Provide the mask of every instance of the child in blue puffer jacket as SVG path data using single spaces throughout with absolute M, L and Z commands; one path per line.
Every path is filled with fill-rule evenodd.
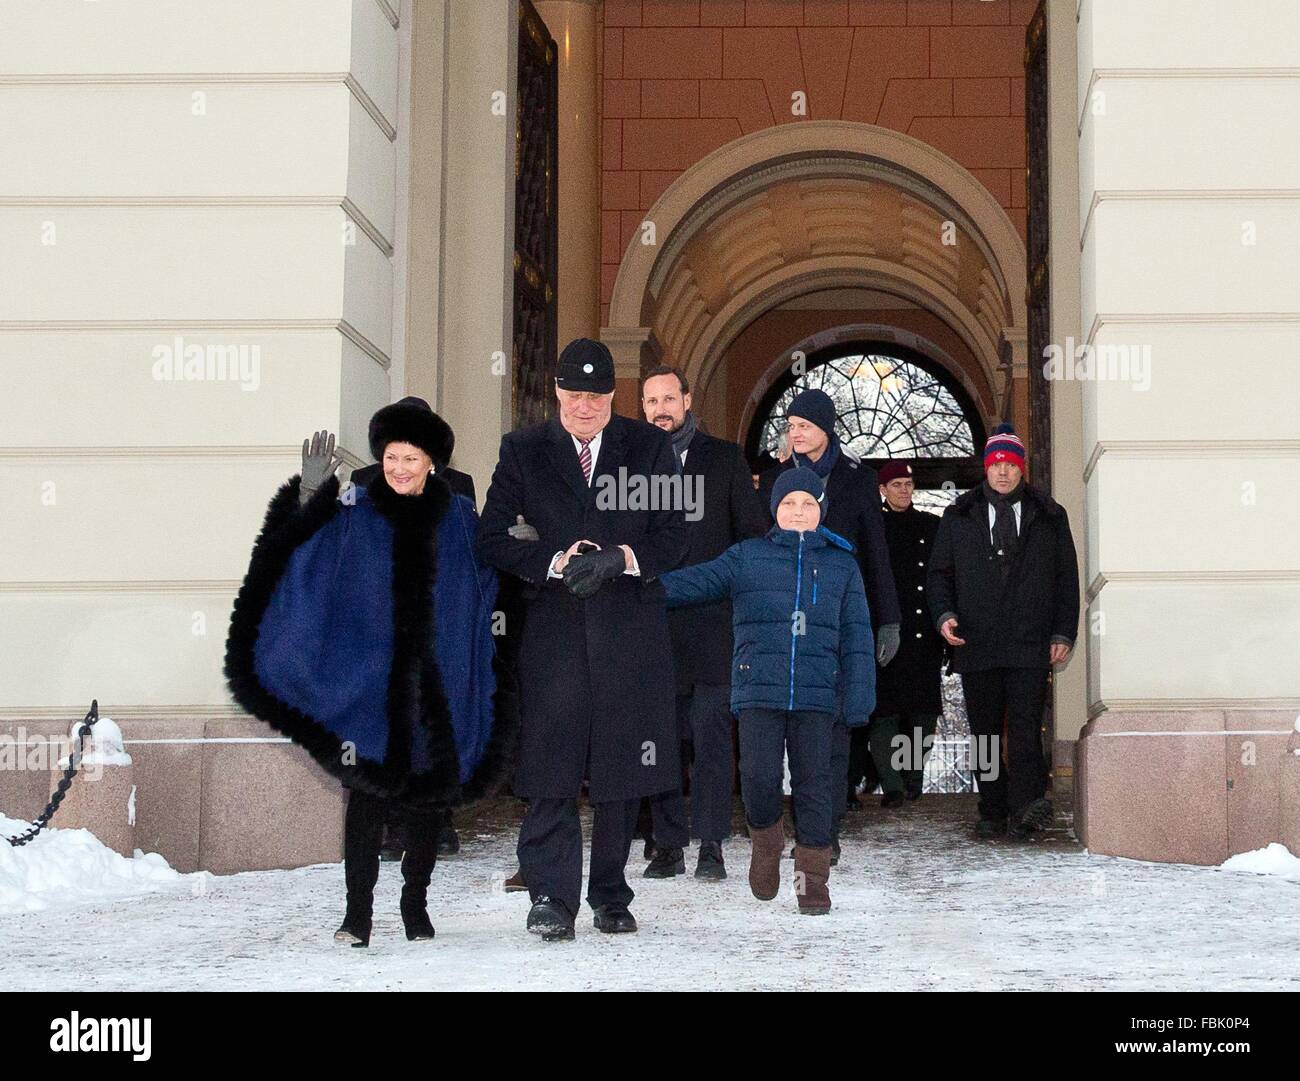
M 752 892 L 761 900 L 772 900 L 779 890 L 783 848 L 782 803 L 783 759 L 788 752 L 796 823 L 795 888 L 800 913 L 822 914 L 831 908 L 828 884 L 831 855 L 832 782 L 830 766 L 833 722 L 840 715 L 850 727 L 866 724 L 874 706 L 875 661 L 871 622 L 861 574 L 850 542 L 820 526 L 827 506 L 822 482 L 813 470 L 801 467 L 783 472 L 772 489 L 771 508 L 776 524 L 765 537 L 738 542 L 716 559 L 662 575 L 670 607 L 727 598 L 733 601 L 734 647 L 730 706 L 739 719 L 742 795 L 752 843 L 749 879 Z

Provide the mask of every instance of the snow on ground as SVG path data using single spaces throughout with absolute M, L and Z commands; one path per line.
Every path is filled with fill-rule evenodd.
M 130 860 L 105 847 L 86 829 L 45 830 L 28 844 L 16 848 L 0 840 L 0 917 L 8 918 L 16 913 L 117 900 L 165 890 L 173 893 L 191 888 L 185 880 L 211 879 L 210 875 L 184 876 L 170 868 L 162 855 L 138 853 Z M 0 837 L 16 837 L 26 832 L 32 823 L 0 816 Z
M 1295 856 L 1282 844 L 1274 842 L 1264 848 L 1230 857 L 1221 867 L 1227 871 L 1264 875 L 1273 875 L 1300 882 L 1300 857 Z
M 639 934 L 608 937 L 595 932 L 584 909 L 575 943 L 545 944 L 524 932 L 528 895 L 502 893 L 501 883 L 515 868 L 510 811 L 465 825 L 461 856 L 443 861 L 435 872 L 429 908 L 438 934 L 433 943 L 406 943 L 397 911 L 400 871 L 384 863 L 376 898 L 376 927 L 368 951 L 336 946 L 331 938 L 344 910 L 341 864 L 227 876 L 183 876 L 179 888 L 77 907 L 76 936 L 69 935 L 66 909 L 5 916 L 7 947 L 0 984 L 13 990 L 366 989 L 922 989 L 1300 989 L 1300 928 L 1294 918 L 1300 887 L 1285 878 L 1093 856 L 1059 833 L 1037 843 L 977 842 L 969 837 L 970 798 L 949 795 L 884 813 L 874 805 L 850 818 L 842 860 L 830 879 L 835 910 L 825 917 L 799 917 L 790 890 L 791 862 L 783 861 L 783 893 L 772 903 L 754 900 L 746 884 L 748 841 L 727 842 L 728 881 L 644 880 L 639 843 L 630 862 Z

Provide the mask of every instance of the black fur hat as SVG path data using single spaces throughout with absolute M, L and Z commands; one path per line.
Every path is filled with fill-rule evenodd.
M 432 410 L 426 401 L 417 397 L 406 397 L 377 411 L 370 420 L 368 433 L 371 452 L 376 461 L 381 461 L 386 447 L 391 442 L 406 442 L 418 447 L 428 454 L 439 469 L 448 466 L 454 447 L 454 434 L 450 426 Z

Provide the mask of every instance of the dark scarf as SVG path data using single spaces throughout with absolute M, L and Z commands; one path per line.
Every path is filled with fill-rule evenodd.
M 1015 487 L 1004 495 L 993 489 L 986 479 L 981 483 L 985 501 L 995 509 L 994 535 L 999 562 L 999 569 L 1004 582 L 1009 575 L 1012 562 L 1018 551 L 1019 543 L 1014 507 L 1021 500 L 1025 490 L 1025 483 L 1023 477 Z
M 674 452 L 680 465 L 682 455 L 687 449 L 697 430 L 697 424 L 696 419 L 692 411 L 688 410 L 685 414 L 685 418 L 682 426 L 671 434 Z
M 808 467 L 824 481 L 830 473 L 840 456 L 840 447 L 838 438 L 836 434 L 830 433 L 827 447 L 819 459 L 815 462 L 800 455 L 792 452 L 792 457 L 796 466 Z

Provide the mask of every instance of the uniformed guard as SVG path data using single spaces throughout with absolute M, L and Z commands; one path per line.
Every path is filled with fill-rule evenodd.
M 927 567 L 940 521 L 938 516 L 917 509 L 914 504 L 914 480 L 911 465 L 902 459 L 886 462 L 878 472 L 884 528 L 901 615 L 899 650 L 889 665 L 877 669 L 877 704 L 868 732 L 870 751 L 883 790 L 882 805 L 888 807 L 921 797 L 924 759 L 931 747 L 938 716 L 942 710 L 941 689 L 943 641 L 931 621 L 925 596 Z

